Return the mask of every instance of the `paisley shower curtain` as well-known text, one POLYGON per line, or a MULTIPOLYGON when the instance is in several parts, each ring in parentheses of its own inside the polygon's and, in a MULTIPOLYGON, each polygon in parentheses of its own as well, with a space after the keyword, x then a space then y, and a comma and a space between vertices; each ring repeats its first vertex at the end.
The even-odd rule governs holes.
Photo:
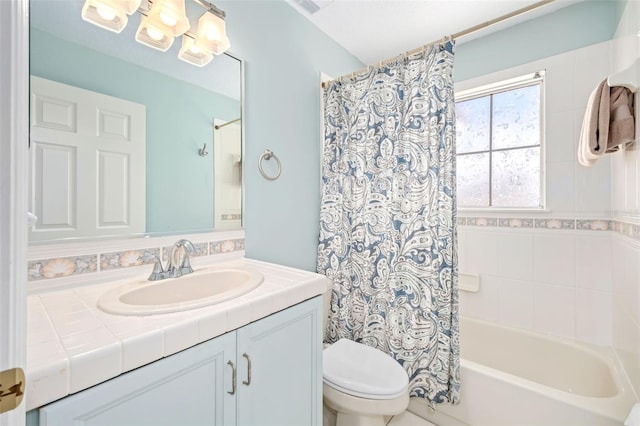
POLYGON ((410 395, 427 399, 431 403, 457 403, 459 396, 459 353, 455 176, 455 121, 452 71, 453 67, 453 43, 449 41, 425 47, 420 53, 400 56, 390 63, 369 69, 366 73, 343 77, 328 84, 324 90, 325 135, 322 164, 322 193, 317 271, 327 276, 333 283, 327 333, 328 343, 344 337, 377 348, 389 354, 404 367, 410 377, 410 395))

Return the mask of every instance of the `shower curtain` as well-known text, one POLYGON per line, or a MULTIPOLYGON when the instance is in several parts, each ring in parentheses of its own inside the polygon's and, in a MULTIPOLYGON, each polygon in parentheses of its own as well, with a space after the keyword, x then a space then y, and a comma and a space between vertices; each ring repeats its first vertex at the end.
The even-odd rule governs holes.
POLYGON ((453 79, 453 43, 449 41, 425 47, 420 53, 400 56, 394 61, 354 76, 346 76, 330 83, 324 89, 325 135, 322 164, 322 193, 317 270, 333 282, 326 338, 330 343, 344 337, 377 348, 389 354, 403 366, 409 375, 411 396, 426 398, 431 403, 457 403, 459 396, 459 356, 455 174, 455 125, 453 79))

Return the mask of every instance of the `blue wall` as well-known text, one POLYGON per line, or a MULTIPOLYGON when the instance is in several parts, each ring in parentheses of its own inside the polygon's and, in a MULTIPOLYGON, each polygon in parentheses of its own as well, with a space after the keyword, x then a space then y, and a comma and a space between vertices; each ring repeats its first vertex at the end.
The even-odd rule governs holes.
POLYGON ((147 123, 147 193, 146 207, 147 215, 146 228, 149 233, 196 230, 210 231, 213 227, 213 156, 201 157, 196 154, 203 143, 208 143, 208 150, 212 153, 212 116, 224 120, 230 120, 240 117, 240 105, 238 101, 133 64, 95 51, 61 39, 40 30, 31 29, 30 74, 146 105, 147 123))
POLYGON ((250 257, 315 271, 317 242, 319 227, 320 71, 336 77, 362 68, 363 64, 330 39, 299 13, 283 1, 220 1, 215 4, 225 10, 232 52, 245 60, 245 123, 246 255, 250 257), (257 167, 258 158, 265 149, 272 149, 282 162, 282 174, 277 181, 268 181, 259 174, 257 167))
POLYGON ((540 17, 462 44, 457 45, 454 73, 455 81, 461 81, 536 60, 612 39, 615 33, 621 15, 620 4, 625 4, 624 0, 588 0, 559 10, 540 17))

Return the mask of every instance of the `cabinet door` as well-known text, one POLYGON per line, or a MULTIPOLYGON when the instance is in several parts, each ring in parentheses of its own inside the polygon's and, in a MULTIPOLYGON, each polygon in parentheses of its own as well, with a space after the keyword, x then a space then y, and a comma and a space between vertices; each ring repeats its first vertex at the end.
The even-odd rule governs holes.
POLYGON ((231 388, 231 368, 226 362, 235 359, 235 332, 232 332, 125 374, 99 385, 46 406, 40 410, 40 425, 83 425, 134 426, 141 425, 231 425, 235 423, 235 396, 227 393, 231 388))
POLYGON ((321 314, 322 302, 320 296, 248 325, 238 330, 237 336, 238 383, 239 387, 237 413, 238 425, 245 426, 253 425, 266 426, 270 425, 285 426, 320 425, 322 421, 322 370, 321 349, 322 323, 321 314), (251 364, 251 378, 249 378, 249 360, 251 364))

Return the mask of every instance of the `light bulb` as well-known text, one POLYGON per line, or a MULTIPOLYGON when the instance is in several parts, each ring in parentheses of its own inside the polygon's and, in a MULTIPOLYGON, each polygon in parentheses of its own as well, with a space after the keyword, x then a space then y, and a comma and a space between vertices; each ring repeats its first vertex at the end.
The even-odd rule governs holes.
POLYGON ((189 50, 193 53, 195 54, 199 54, 201 51, 201 49, 194 44, 194 45, 191 46, 189 50))
POLYGON ((112 21, 116 16, 116 15, 115 11, 111 8, 102 4, 101 4, 97 6, 96 10, 99 16, 104 19, 108 21, 112 21))
POLYGON ((215 28, 210 28, 206 33, 206 38, 211 41, 216 40, 218 37, 218 30, 217 32, 215 28))
POLYGON ((162 39, 164 35, 161 31, 154 27, 149 25, 148 27, 147 25, 146 31, 150 38, 154 40, 158 41, 162 39))
POLYGON ((173 14, 164 11, 160 13, 160 18, 163 23, 170 27, 172 27, 176 25, 177 24, 177 20, 173 14))

